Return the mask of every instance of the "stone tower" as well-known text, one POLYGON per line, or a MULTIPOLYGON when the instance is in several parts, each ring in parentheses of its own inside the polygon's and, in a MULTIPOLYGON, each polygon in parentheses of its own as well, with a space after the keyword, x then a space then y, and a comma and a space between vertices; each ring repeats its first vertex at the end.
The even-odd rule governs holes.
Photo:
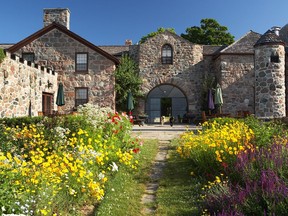
POLYGON ((255 52, 255 114, 257 117, 270 118, 277 118, 286 116, 285 95, 285 44, 279 37, 275 31, 269 30, 256 42, 254 46, 255 52))
POLYGON ((44 27, 48 26, 49 25, 54 22, 56 22, 64 26, 68 29, 70 29, 70 13, 69 9, 55 8, 51 8, 53 9, 44 9, 44 13, 43 17, 44 27))

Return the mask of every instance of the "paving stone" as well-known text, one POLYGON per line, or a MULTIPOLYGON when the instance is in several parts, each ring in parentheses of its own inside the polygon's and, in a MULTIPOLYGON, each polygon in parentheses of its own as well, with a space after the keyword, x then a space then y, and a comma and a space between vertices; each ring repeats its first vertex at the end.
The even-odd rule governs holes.
POLYGON ((146 187, 145 193, 148 194, 155 194, 159 186, 159 184, 157 183, 148 183, 146 187))
POLYGON ((156 201, 156 196, 153 194, 144 194, 142 197, 141 202, 145 204, 151 203, 156 201))

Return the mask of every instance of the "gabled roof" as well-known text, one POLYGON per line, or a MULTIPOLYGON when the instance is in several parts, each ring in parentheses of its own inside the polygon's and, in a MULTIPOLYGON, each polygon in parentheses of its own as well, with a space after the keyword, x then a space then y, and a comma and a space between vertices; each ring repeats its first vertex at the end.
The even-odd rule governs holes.
POLYGON ((285 42, 283 42, 283 41, 279 36, 275 34, 276 33, 270 30, 268 30, 268 31, 264 33, 261 37, 255 44, 255 46, 270 44, 281 44, 285 46, 285 42))
POLYGON ((226 45, 218 46, 220 45, 203 45, 203 55, 215 55, 219 54, 220 51, 227 47, 226 45))
POLYGON ((102 45, 98 46, 100 48, 110 54, 116 57, 121 57, 124 53, 128 53, 129 51, 129 46, 127 45, 109 45, 101 46, 102 45))
POLYGON ((235 53, 236 54, 253 54, 254 52, 254 46, 261 36, 261 34, 251 31, 250 31, 247 33, 242 37, 241 38, 225 48, 226 49, 221 50, 220 54, 231 54, 235 53))
POLYGON ((86 46, 106 57, 108 59, 114 62, 116 65, 119 64, 119 60, 105 51, 101 49, 95 45, 76 34, 69 30, 65 27, 62 25, 55 22, 54 22, 49 25, 45 27, 31 35, 7 49, 10 53, 13 53, 20 49, 26 45, 45 34, 54 29, 57 29, 62 32, 86 46))

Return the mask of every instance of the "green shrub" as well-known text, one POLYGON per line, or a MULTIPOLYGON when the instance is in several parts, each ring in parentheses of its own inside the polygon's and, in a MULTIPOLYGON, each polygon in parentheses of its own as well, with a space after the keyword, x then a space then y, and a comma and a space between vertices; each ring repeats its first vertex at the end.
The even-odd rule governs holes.
POLYGON ((3 49, 1 47, 0 50, 0 65, 6 56, 3 49))
POLYGON ((254 144, 258 146, 258 147, 269 146, 274 138, 283 136, 287 135, 287 131, 285 129, 284 124, 280 121, 268 121, 268 122, 260 120, 252 116, 251 116, 244 119, 245 124, 247 125, 253 130, 255 138, 254 139, 254 144))

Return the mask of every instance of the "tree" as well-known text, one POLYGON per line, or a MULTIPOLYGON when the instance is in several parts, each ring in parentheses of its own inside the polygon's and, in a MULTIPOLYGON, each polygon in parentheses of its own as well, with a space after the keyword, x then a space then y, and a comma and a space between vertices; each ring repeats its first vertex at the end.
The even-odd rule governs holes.
POLYGON ((207 45, 228 45, 233 43, 234 41, 234 36, 233 36, 228 32, 228 28, 224 26, 221 26, 216 20, 209 18, 205 19, 201 19, 201 27, 195 26, 186 29, 186 34, 181 34, 181 37, 185 38, 193 43, 207 45))
POLYGON ((166 30, 175 34, 176 34, 175 29, 173 28, 166 28, 166 29, 162 27, 158 28, 156 32, 152 32, 147 35, 142 37, 139 42, 140 44, 143 43, 149 38, 153 37, 158 34, 161 33, 165 32, 166 30))
POLYGON ((142 83, 142 81, 140 77, 139 76, 139 72, 137 64, 127 55, 125 55, 120 59, 120 63, 117 68, 115 72, 115 76, 116 104, 116 109, 119 111, 127 111, 127 101, 128 93, 130 90, 134 98, 141 97, 142 95, 140 88, 142 83))

